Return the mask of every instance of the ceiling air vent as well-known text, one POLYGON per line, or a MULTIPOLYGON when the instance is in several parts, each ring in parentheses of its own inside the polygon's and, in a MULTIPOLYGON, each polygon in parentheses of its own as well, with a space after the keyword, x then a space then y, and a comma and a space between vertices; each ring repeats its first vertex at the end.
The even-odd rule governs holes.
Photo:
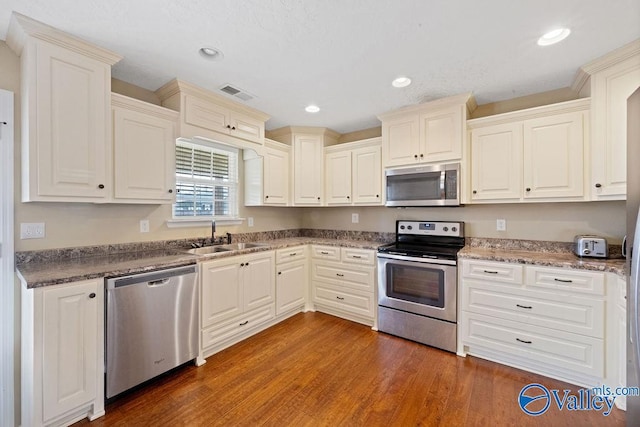
POLYGON ((245 91, 236 87, 235 87, 228 84, 223 86, 219 88, 219 90, 227 94, 231 95, 240 99, 244 101, 248 101, 254 98, 255 97, 251 95, 245 91))

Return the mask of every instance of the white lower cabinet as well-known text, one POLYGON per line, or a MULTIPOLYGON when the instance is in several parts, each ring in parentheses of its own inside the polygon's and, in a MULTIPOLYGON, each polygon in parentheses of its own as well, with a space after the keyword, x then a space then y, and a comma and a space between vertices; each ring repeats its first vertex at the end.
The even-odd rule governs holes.
POLYGON ((290 312, 295 313, 304 309, 308 298, 308 274, 307 245, 290 248, 281 249, 276 252, 276 315, 280 316, 290 312))
POLYGON ((22 426, 69 425, 86 417, 92 420, 104 414, 104 285, 102 280, 85 281, 40 288, 22 290, 22 426))
POLYGON ((604 349, 610 345, 610 337, 606 328, 608 307, 604 273, 598 272, 464 259, 461 264, 460 287, 461 310, 460 317, 459 354, 467 353, 584 386, 593 387, 602 385, 610 369, 604 349))
POLYGON ((336 252, 338 248, 312 245, 311 277, 312 301, 317 310, 325 312, 375 327, 377 301, 375 293, 375 256, 374 251, 349 248, 341 248, 336 252))
POLYGON ((237 338, 246 337, 249 331, 257 332, 257 327, 274 318, 275 314, 275 255, 273 250, 203 262, 200 267, 201 279, 201 323, 202 331, 201 348, 204 353, 212 354, 215 350, 215 346, 237 338))

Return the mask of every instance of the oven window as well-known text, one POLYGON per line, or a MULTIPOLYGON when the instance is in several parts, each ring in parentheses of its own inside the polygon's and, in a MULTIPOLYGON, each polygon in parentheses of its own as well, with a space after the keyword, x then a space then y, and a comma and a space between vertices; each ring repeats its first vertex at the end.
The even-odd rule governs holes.
POLYGON ((387 263, 386 267, 387 279, 387 296, 403 300, 440 308, 444 308, 445 303, 444 298, 444 271, 437 269, 433 269, 426 267, 417 267, 387 263))

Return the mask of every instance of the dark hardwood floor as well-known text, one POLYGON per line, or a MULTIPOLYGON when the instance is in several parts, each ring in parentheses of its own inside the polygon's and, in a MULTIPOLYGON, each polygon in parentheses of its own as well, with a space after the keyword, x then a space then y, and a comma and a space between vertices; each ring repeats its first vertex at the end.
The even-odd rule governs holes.
POLYGON ((317 426, 423 426, 624 426, 624 412, 616 409, 607 417, 596 411, 560 411, 552 405, 546 413, 537 417, 525 415, 517 404, 518 395, 523 386, 536 381, 550 389, 570 389, 577 392, 578 387, 473 357, 462 358, 452 354, 374 331, 365 326, 320 313, 307 313, 297 315, 259 334, 209 358, 203 367, 187 366, 160 378, 149 385, 124 395, 108 405, 105 416, 90 423, 86 419, 75 425, 106 426, 317 426))

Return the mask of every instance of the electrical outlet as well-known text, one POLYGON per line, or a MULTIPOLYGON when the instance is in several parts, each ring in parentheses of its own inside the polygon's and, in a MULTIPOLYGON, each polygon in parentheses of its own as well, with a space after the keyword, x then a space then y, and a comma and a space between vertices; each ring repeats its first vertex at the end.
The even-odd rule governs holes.
POLYGON ((45 223, 20 223, 20 239, 41 239, 45 237, 45 223))
POLYGON ((359 214, 357 213, 352 213, 352 223, 359 223, 359 214))
POLYGON ((253 227, 254 225, 254 218, 252 217, 248 217, 248 227, 253 227))
POLYGON ((140 232, 143 233, 148 233, 150 230, 150 223, 148 219, 144 219, 146 220, 140 220, 139 226, 140 228, 140 232))
POLYGON ((499 231, 506 231, 506 219, 497 219, 496 222, 496 230, 499 231))

